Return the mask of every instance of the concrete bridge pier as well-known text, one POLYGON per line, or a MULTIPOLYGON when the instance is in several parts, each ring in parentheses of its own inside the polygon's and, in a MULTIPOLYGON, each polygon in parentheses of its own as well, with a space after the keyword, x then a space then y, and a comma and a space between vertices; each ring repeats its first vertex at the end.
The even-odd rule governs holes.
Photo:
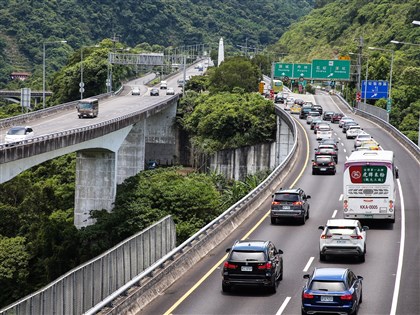
POLYGON ((74 219, 74 225, 78 228, 93 224, 94 220, 90 216, 90 210, 100 210, 104 209, 110 211, 112 210, 116 192, 116 153, 105 149, 86 149, 77 152, 76 163, 76 179, 75 196, 74 219))
POLYGON ((145 162, 145 142, 146 122, 145 118, 134 125, 123 142, 121 146, 118 151, 117 179, 117 184, 121 184, 124 180, 132 176, 134 176, 141 171, 144 170, 145 162))
POLYGON ((175 123, 177 107, 177 102, 173 102, 172 104, 161 111, 154 114, 154 115, 147 117, 146 121, 145 152, 145 160, 146 164, 150 160, 156 160, 161 165, 172 165, 178 163, 178 158, 176 155, 176 136, 175 123))

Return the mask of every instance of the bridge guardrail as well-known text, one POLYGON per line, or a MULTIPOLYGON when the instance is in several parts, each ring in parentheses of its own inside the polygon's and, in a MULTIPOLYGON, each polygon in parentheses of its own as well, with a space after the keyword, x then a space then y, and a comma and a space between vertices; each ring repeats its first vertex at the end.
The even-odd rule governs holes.
POLYGON ((104 314, 119 314, 128 312, 130 308, 130 303, 129 299, 138 299, 141 295, 141 303, 143 307, 153 299, 158 292, 162 292, 186 272, 193 264, 197 262, 222 241, 231 233, 232 229, 238 226, 265 200, 270 196, 284 178, 287 170, 293 167, 295 161, 292 157, 300 150, 300 146, 297 140, 297 135, 298 131, 294 119, 282 109, 276 106, 276 112, 286 120, 288 125, 293 126, 294 144, 284 161, 278 166, 274 170, 261 184, 215 219, 172 251, 166 255, 118 290, 86 312, 85 315, 91 315, 100 312, 104 314))
MULTIPOLYGON (((355 114, 359 115, 368 119, 376 123, 386 130, 392 135, 396 138, 402 143, 404 143, 406 148, 420 161, 420 151, 419 146, 412 141, 400 131, 392 125, 386 121, 372 114, 362 110, 355 108, 354 109, 355 114)), ((347 107, 351 108, 345 99, 341 95, 335 94, 347 107)))
MULTIPOLYGON (((78 100, 77 101, 73 101, 53 106, 43 109, 28 113, 0 120, 0 128, 6 128, 18 124, 24 124, 31 120, 50 115, 60 111, 74 109, 77 104, 78 100)), ((95 96, 91 96, 95 98, 102 99, 107 98, 113 94, 111 91, 110 93, 106 93, 95 96)))

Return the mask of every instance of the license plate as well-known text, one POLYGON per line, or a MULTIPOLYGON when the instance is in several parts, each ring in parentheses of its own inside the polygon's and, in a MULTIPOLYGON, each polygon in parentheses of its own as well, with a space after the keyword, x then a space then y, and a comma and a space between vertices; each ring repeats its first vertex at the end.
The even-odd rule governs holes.
POLYGON ((252 266, 241 266, 241 271, 250 272, 252 272, 252 266))
POLYGON ((283 206, 282 209, 286 210, 290 210, 290 206, 283 206))
POLYGON ((333 301, 333 297, 331 296, 321 296, 321 301, 324 302, 331 302, 333 301))
POLYGON ((326 168, 320 168, 321 171, 326 171, 326 168))
POLYGON ((364 214, 364 217, 367 218, 373 218, 373 215, 371 214, 364 214))
POLYGON ((336 240, 337 243, 342 244, 346 243, 346 240, 336 240))

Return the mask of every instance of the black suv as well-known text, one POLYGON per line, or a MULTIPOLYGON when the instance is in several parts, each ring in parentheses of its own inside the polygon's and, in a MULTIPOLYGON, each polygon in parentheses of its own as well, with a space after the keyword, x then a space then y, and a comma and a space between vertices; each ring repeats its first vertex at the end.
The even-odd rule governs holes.
POLYGON ((313 111, 312 107, 302 107, 301 112, 300 110, 299 118, 302 119, 306 119, 307 115, 308 117, 309 112, 313 111))
POLYGON ((311 198, 311 196, 305 194, 303 190, 299 188, 295 189, 281 189, 276 192, 272 195, 272 202, 270 214, 271 218, 271 223, 274 224, 280 219, 290 218, 293 219, 297 219, 303 224, 305 224, 306 220, 309 219, 309 210, 310 206, 307 200, 311 198))
POLYGON ((233 247, 226 250, 229 254, 227 259, 224 263, 222 271, 222 288, 223 292, 229 292, 232 286, 261 286, 269 288, 271 292, 276 293, 277 282, 283 279, 283 260, 281 254, 283 254, 282 250, 277 250, 272 241, 252 240, 241 240, 234 243, 233 247))
POLYGON ((327 173, 334 175, 336 174, 336 163, 334 157, 331 155, 315 155, 314 160, 312 160, 312 175, 318 174, 327 173))

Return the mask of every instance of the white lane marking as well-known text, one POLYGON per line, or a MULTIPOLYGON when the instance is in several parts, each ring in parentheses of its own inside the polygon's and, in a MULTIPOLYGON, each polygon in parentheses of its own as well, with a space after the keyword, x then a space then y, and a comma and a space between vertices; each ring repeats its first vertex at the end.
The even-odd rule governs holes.
POLYGON ((343 149, 343 152, 346 153, 347 152, 346 149, 343 149))
POLYGON ((404 253, 405 241, 405 211, 404 200, 402 192, 401 184, 399 179, 397 179, 398 188, 401 201, 401 226, 400 243, 398 263, 396 276, 394 290, 390 315, 395 315, 396 313, 398 301, 402 270, 404 253))
POLYGON ((337 136, 337 133, 334 132, 334 135, 337 136))
POLYGON ((288 296, 283 303, 277 312, 276 315, 281 315, 289 302, 291 299, 292 298, 288 296))
POLYGON ((339 210, 334 210, 332 217, 333 218, 335 218, 338 211, 339 210))
POLYGON ((338 140, 341 141, 341 139, 342 138, 338 137, 338 140))
POLYGON ((350 157, 346 156, 346 160, 348 160, 348 158, 350 157))
POLYGON ((339 198, 339 201, 342 201, 343 197, 343 194, 341 194, 339 198))
POLYGON ((344 143, 341 142, 341 145, 344 146, 344 143))
POLYGON ((310 257, 310 259, 309 259, 307 264, 306 265, 303 270, 303 272, 307 272, 309 269, 314 259, 314 257, 310 257))

